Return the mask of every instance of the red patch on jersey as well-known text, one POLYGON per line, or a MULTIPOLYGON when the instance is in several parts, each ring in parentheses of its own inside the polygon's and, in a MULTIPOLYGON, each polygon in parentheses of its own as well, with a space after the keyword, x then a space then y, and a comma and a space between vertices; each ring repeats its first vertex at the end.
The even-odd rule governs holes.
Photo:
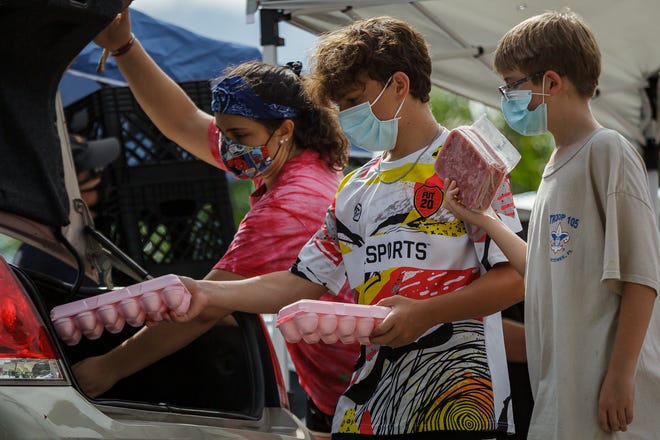
POLYGON ((369 410, 365 410, 362 416, 359 427, 359 433, 362 434, 373 435, 372 421, 371 418, 369 410))
POLYGON ((416 209, 422 217, 426 218, 438 211, 443 201, 444 195, 440 187, 427 185, 426 184, 417 187, 414 196, 414 205, 416 209))
POLYGON ((420 271, 414 268, 402 267, 392 272, 389 276, 389 278, 382 286, 379 293, 371 302, 372 305, 384 298, 395 295, 399 295, 413 299, 417 299, 421 300, 451 292, 469 284, 480 276, 478 268, 470 268, 459 270, 430 270, 420 271))

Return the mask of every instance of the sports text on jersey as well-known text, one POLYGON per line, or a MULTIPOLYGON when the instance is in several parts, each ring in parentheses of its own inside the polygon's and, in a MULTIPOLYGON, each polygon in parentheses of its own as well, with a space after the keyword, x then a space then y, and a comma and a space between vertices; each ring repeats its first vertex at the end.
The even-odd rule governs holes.
POLYGON ((419 260, 425 260, 427 256, 427 251, 428 243, 405 240, 403 241, 394 241, 366 247, 366 263, 372 263, 381 262, 384 260, 409 259, 413 258, 419 260))

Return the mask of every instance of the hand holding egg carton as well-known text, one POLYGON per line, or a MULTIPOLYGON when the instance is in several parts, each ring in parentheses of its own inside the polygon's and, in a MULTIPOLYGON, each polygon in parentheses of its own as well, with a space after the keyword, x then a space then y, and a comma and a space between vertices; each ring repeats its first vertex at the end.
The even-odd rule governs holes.
POLYGON ((282 308, 278 314, 277 325, 286 341, 293 343, 303 340, 308 343, 315 343, 322 341, 328 344, 339 342, 350 344, 356 341, 362 344, 369 344, 369 337, 375 327, 387 316, 391 309, 387 307, 370 305, 350 304, 316 300, 301 300, 282 308))
POLYGON ((121 331, 126 323, 134 327, 140 326, 147 320, 156 322, 163 320, 163 312, 172 311, 179 315, 186 313, 190 303, 191 295, 176 275, 165 275, 160 277, 92 297, 57 306, 51 310, 50 316, 59 337, 68 345, 74 345, 78 343, 83 335, 92 340, 100 337, 104 329, 112 333, 117 333, 121 331))

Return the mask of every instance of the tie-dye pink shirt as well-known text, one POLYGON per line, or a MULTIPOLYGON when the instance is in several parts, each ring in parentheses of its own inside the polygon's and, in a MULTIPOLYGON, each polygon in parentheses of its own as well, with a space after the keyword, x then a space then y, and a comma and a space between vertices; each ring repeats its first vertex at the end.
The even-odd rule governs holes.
MULTIPOLYGON (((250 197, 251 209, 241 222, 227 251, 214 267, 247 277, 251 277, 271 272, 289 269, 294 263, 301 248, 321 225, 343 174, 330 170, 316 151, 305 150, 284 165, 275 183, 268 189, 259 178, 255 180, 256 189, 250 197)), ((328 414, 333 414, 338 399, 348 385, 359 350, 359 344, 309 344, 301 342, 296 344, 287 344, 289 353, 298 374, 301 385, 320 410, 328 414)), ((209 146, 218 163, 224 168, 218 149, 219 131, 212 122, 208 131, 209 146)), ((325 293, 320 299, 332 301, 354 302, 351 289, 345 285, 339 295, 325 293)))

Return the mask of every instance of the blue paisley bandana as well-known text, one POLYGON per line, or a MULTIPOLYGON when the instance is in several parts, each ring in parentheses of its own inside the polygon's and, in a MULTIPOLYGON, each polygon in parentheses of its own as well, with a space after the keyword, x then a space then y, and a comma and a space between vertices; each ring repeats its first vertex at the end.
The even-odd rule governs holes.
POLYGON ((237 115, 254 119, 288 119, 297 117, 300 111, 292 107, 264 102, 245 81, 241 76, 231 76, 224 79, 213 88, 212 96, 211 110, 215 113, 237 115))

